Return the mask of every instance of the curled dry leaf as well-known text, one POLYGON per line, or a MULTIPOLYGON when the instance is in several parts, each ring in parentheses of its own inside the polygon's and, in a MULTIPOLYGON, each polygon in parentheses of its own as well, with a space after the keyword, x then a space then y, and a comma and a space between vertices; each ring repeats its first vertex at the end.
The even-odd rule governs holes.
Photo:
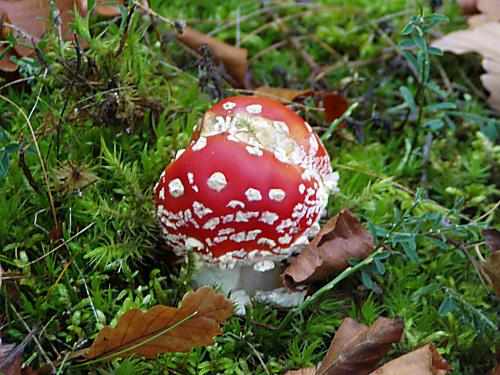
MULTIPOLYGON (((34 55, 33 44, 37 44, 50 27, 51 6, 49 0, 0 0, 0 21, 6 22, 13 25, 14 29, 2 27, 0 31, 0 40, 4 39, 5 35, 12 33, 19 42, 13 49, 6 49, 6 47, 0 45, 0 70, 8 72, 12 72, 17 70, 17 66, 10 58, 17 55, 22 57, 34 55)), ((87 0, 54 0, 53 7, 59 9, 61 24, 61 34, 66 41, 74 39, 69 29, 69 24, 74 21, 74 13, 75 9, 84 16, 87 11, 87 0)), ((97 0, 97 4, 94 9, 99 14, 106 16, 112 16, 121 15, 117 4, 122 4, 123 0, 97 0)), ((85 48, 86 46, 85 41, 80 41, 80 47, 85 48)))
MULTIPOLYGON (((49 22, 51 11, 51 6, 49 1, 32 0, 20 0, 16 1, 6 0, 0 0, 0 8, 5 14, 7 20, 17 28, 11 31, 20 43, 14 46, 15 51, 21 56, 28 56, 33 54, 32 44, 40 42, 40 39, 49 28, 49 22)), ((82 12, 82 7, 80 1, 70 0, 55 0, 53 6, 60 10, 61 24, 61 34, 68 39, 69 23, 73 21, 73 13, 76 5, 78 11, 82 12)))
POLYGON ((320 99, 325 110, 325 117, 328 122, 330 122, 342 116, 342 115, 348 108, 348 99, 337 91, 325 91, 303 90, 284 88, 275 88, 267 86, 261 86, 255 90, 255 95, 258 96, 269 97, 286 102, 298 102, 302 98, 311 96, 320 99))
POLYGON ((500 0, 482 0, 477 3, 478 8, 486 13, 476 16, 469 18, 470 29, 453 32, 433 42, 432 46, 457 54, 462 54, 472 52, 479 53, 483 58, 483 67, 487 73, 480 76, 484 87, 491 93, 487 103, 493 108, 500 110, 500 48, 498 48, 498 42, 500 38, 500 19, 500 0))
POLYGON ((390 350, 392 343, 398 342, 402 335, 404 326, 402 318, 390 319, 381 317, 370 327, 364 325, 357 322, 350 318, 345 318, 338 330, 320 367, 317 372, 317 375, 367 375, 372 371, 377 368, 379 362, 386 354, 390 350))
POLYGON ((492 250, 492 254, 486 261, 483 265, 483 269, 496 294, 496 295, 500 297, 500 232, 495 229, 483 229, 483 235, 487 245, 492 250))
POLYGON ((31 340, 34 335, 39 329, 34 329, 26 336, 20 345, 10 344, 0 344, 0 373, 7 375, 28 375, 34 373, 29 366, 22 368, 22 358, 24 350, 26 346, 31 340))
POLYGON ((106 357, 106 360, 130 354, 137 354, 153 360, 159 353, 172 352, 185 352, 195 347, 214 344, 213 336, 223 334, 219 325, 233 315, 233 306, 230 300, 208 287, 203 287, 194 292, 188 293, 184 296, 181 307, 177 308, 161 305, 156 305, 146 312, 136 309, 128 311, 120 317, 115 327, 107 326, 99 332, 87 355, 87 359, 93 359, 106 357), (155 339, 122 354, 117 353, 144 342, 168 328, 185 319, 195 312, 197 313, 190 319, 155 339))
POLYGON ((371 235, 347 209, 343 209, 340 213, 331 219, 295 259, 294 263, 285 270, 284 275, 284 286, 288 289, 294 289, 294 286, 308 282, 325 278, 334 273, 338 273, 348 267, 347 259, 355 257, 360 260, 365 258, 371 253, 373 246, 373 239, 371 235))
POLYGON ((489 375, 500 375, 500 356, 497 352, 497 366, 492 371, 489 375))
POLYGON ((315 375, 316 373, 316 368, 312 367, 308 368, 307 368, 289 371, 284 374, 285 375, 315 375))
POLYGON ((123 4, 123 0, 97 0, 95 5, 93 9, 98 14, 107 17, 119 16, 121 15, 120 10, 118 6, 123 4))
POLYGON ((369 375, 444 375, 453 368, 441 357, 432 344, 429 344, 425 346, 391 361, 387 363, 369 375))
POLYGON ((189 27, 184 27, 182 34, 176 34, 177 39, 198 55, 200 47, 204 44, 208 45, 211 53, 216 63, 222 63, 227 71, 231 76, 230 83, 234 86, 242 88, 248 86, 247 80, 249 64, 247 58, 248 51, 245 49, 236 47, 223 42, 213 37, 197 31, 189 27))
POLYGON ((477 0, 457 0, 457 2, 461 9, 464 14, 469 15, 477 13, 477 8, 476 6, 477 0))

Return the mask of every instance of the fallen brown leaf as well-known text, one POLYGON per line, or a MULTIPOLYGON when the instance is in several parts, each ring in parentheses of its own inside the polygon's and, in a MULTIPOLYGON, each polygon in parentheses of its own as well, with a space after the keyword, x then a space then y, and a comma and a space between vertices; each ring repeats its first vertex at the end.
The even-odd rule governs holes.
POLYGON ((486 244, 491 250, 493 252, 500 250, 500 231, 499 231, 495 229, 483 229, 482 232, 486 244))
MULTIPOLYGON (((40 39, 49 28, 49 21, 51 10, 50 2, 47 0, 20 0, 16 1, 4 0, 0 0, 0 9, 2 9, 10 23, 16 26, 16 30, 12 30, 13 35, 22 43, 14 46, 15 51, 21 56, 28 56, 34 53, 32 46, 33 43, 38 43, 40 39)), ((68 33, 69 28, 68 24, 74 20, 73 14, 76 4, 78 11, 82 12, 81 2, 73 0, 54 0, 53 6, 60 10, 61 24, 61 33, 67 40, 71 37, 68 33)))
POLYGON ((482 266, 485 273, 494 290, 496 295, 500 297, 500 232, 495 229, 486 229, 482 231, 482 232, 487 245, 492 251, 491 255, 482 266))
POLYGON ((457 0, 457 2, 461 9, 464 14, 469 15, 474 14, 478 11, 476 6, 477 0, 457 0))
POLYGON ((493 21, 499 21, 500 19, 500 0, 477 0, 477 5, 478 11, 484 15, 488 18, 493 21))
POLYGON ((263 97, 270 98, 286 102, 292 102, 297 99, 297 97, 304 95, 312 90, 305 90, 286 88, 278 88, 266 86, 259 86, 255 91, 254 95, 263 97))
POLYGON ((249 64, 247 58, 248 51, 245 49, 236 47, 223 42, 211 36, 202 33, 189 27, 184 27, 182 34, 176 34, 177 39, 194 52, 199 55, 199 50, 202 44, 207 44, 216 63, 222 63, 231 77, 229 77, 232 85, 236 87, 243 88, 248 86, 247 80, 248 68, 249 64))
POLYGON ((387 363, 369 375, 444 375, 453 368, 441 357, 432 344, 427 345, 393 360, 387 363))
POLYGON ((258 96, 269 97, 286 102, 298 102, 301 98, 313 96, 321 100, 323 107, 325 110, 325 117, 328 122, 330 122, 342 116, 342 115, 348 108, 348 100, 341 94, 335 91, 325 91, 303 90, 284 88, 277 88, 266 86, 261 86, 255 90, 255 95, 258 96))
POLYGON ((233 315, 233 306, 230 300, 208 287, 203 287, 194 292, 188 293, 184 296, 181 307, 177 308, 161 305, 156 305, 146 312, 136 309, 128 311, 120 317, 115 327, 107 326, 99 332, 87 355, 87 359, 94 359, 109 356, 106 360, 131 354, 137 354, 153 360, 159 353, 172 352, 185 352, 194 347, 214 344, 213 336, 223 334, 219 325, 233 315), (184 323, 149 342, 121 355, 111 356, 121 351, 143 342, 186 318, 194 312, 197 312, 195 316, 184 323))
POLYGON ((311 368, 307 368, 289 371, 284 374, 285 375, 315 375, 316 373, 316 368, 312 367, 311 368))
POLYGON ((119 16, 121 15, 120 11, 119 6, 123 4, 123 0, 97 0, 95 5, 93 9, 98 14, 107 17, 119 16))
POLYGON ((500 18, 500 0, 479 0, 476 7, 484 13, 474 16, 469 19, 470 29, 453 32, 433 42, 432 46, 440 49, 458 54, 473 52, 479 53, 483 58, 483 67, 487 73, 480 76, 484 87, 491 93, 487 103, 493 108, 500 110, 500 48, 498 48, 498 41, 500 37, 500 18))
POLYGON ((28 375, 33 373, 31 367, 22 368, 22 358, 24 350, 26 346, 31 340, 34 335, 38 329, 33 329, 24 339, 21 344, 17 345, 13 344, 0 344, 0 373, 7 375, 28 375))
POLYGON ((392 344, 399 341, 403 332, 403 321, 401 318, 389 319, 381 317, 370 327, 364 325, 357 322, 350 318, 345 318, 342 324, 339 328, 320 367, 317 372, 317 375, 367 375, 377 367, 379 362, 386 354, 390 349, 392 344))
POLYGON ((500 355, 497 354, 497 366, 492 371, 489 375, 500 375, 500 359, 499 361, 500 355))
POLYGON ((343 209, 340 213, 331 219, 295 259, 294 263, 287 268, 283 275, 284 286, 288 289, 293 289, 296 285, 325 278, 333 274, 342 271, 348 267, 347 260, 353 257, 360 260, 365 258, 371 253, 373 246, 373 239, 371 235, 347 209, 343 209))

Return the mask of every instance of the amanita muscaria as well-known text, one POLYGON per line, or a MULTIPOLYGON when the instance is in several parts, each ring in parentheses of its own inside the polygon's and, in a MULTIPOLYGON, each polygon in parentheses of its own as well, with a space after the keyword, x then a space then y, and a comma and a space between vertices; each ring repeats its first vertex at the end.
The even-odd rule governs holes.
POLYGON ((275 261, 284 258, 307 242, 307 236, 317 230, 319 218, 331 192, 335 189, 338 177, 332 170, 329 157, 321 141, 308 124, 290 109, 277 101, 255 97, 238 96, 222 100, 207 111, 195 129, 191 144, 176 157, 165 169, 155 189, 156 207, 166 241, 178 254, 193 250, 204 262, 215 263, 224 268, 233 268, 237 266, 252 266, 257 270, 265 270, 273 267, 275 261))

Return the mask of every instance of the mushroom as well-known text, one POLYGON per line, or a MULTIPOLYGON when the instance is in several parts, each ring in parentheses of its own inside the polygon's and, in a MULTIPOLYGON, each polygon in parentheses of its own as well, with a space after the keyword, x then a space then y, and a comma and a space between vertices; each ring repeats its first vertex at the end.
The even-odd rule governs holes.
POLYGON ((199 259, 201 265, 193 280, 198 284, 218 283, 225 292, 232 290, 244 304, 259 291, 269 291, 279 287, 280 261, 302 248, 319 229, 318 221, 338 180, 338 174, 332 172, 328 155, 320 140, 305 121, 281 103, 266 99, 240 96, 223 100, 210 109, 196 128, 190 146, 178 153, 175 159, 165 168, 155 189, 156 208, 166 242, 180 255, 192 250, 199 259))

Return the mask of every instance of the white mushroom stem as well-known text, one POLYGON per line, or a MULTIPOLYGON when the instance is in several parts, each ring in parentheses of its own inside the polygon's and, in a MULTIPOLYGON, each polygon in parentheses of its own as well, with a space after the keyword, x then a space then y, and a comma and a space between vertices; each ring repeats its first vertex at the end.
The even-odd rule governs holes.
POLYGON ((281 307, 288 308, 298 306, 304 299, 307 292, 289 292, 282 288, 281 274, 285 268, 283 263, 270 260, 261 260, 251 265, 236 265, 232 268, 222 268, 218 265, 205 262, 199 262, 198 267, 193 276, 192 281, 192 286, 196 288, 206 285, 214 285, 220 288, 223 293, 229 295, 235 306, 236 315, 245 315, 245 306, 250 305, 252 299, 266 303, 274 304, 281 307))

